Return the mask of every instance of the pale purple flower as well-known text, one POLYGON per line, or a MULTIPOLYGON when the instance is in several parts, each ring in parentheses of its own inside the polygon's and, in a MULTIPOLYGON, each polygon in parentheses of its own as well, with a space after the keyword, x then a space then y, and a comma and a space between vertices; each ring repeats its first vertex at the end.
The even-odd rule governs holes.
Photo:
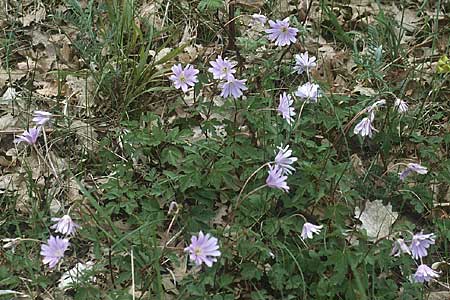
POLYGON ((409 248, 406 244, 404 240, 404 239, 399 238, 394 241, 392 250, 390 255, 398 257, 399 256, 403 253, 411 254, 411 252, 409 248))
POLYGON ((28 130, 23 132, 23 134, 17 137, 14 141, 16 143, 24 142, 30 145, 31 145, 35 144, 40 134, 40 127, 33 127, 35 128, 31 128, 28 130))
POLYGON ((295 168, 291 166, 298 158, 296 157, 292 157, 292 150, 289 149, 289 145, 286 145, 286 147, 277 147, 279 150, 275 158, 275 162, 276 166, 277 166, 283 170, 283 174, 291 174, 295 169, 295 168))
POLYGON ((293 120, 292 116, 295 116, 294 107, 292 106, 294 101, 293 100, 290 95, 286 94, 286 92, 282 92, 284 93, 280 96, 280 102, 277 110, 287 122, 290 125, 293 120))
POLYGON ((431 268, 424 264, 421 264, 417 269, 417 270, 413 276, 414 281, 418 283, 428 282, 434 279, 439 277, 439 274, 431 268))
POLYGON ((263 15, 259 14, 254 14, 253 13, 252 18, 255 23, 258 23, 262 25, 266 25, 265 24, 267 21, 267 17, 263 15))
POLYGON ((305 101, 313 103, 318 101, 319 94, 319 85, 310 83, 311 82, 308 82, 303 85, 298 87, 297 92, 296 90, 295 95, 301 98, 305 101))
POLYGON ((354 130, 354 134, 357 134, 363 137, 368 136, 370 139, 374 133, 372 132, 377 130, 373 127, 371 118, 367 117, 365 117, 355 126, 354 130))
POLYGON ((177 64, 179 65, 174 65, 172 68, 173 75, 172 75, 168 78, 173 81, 175 88, 179 89, 181 88, 183 92, 187 92, 189 86, 193 87, 197 81, 198 83, 197 75, 199 72, 199 70, 195 69, 192 65, 188 64, 183 70, 183 68, 181 64, 177 64))
POLYGON ((45 264, 49 264, 49 268, 53 268, 56 266, 60 259, 64 257, 64 253, 67 249, 69 245, 69 239, 63 239, 57 236, 57 237, 50 236, 46 244, 41 244, 41 250, 40 254, 44 257, 42 262, 45 264))
POLYGON ((266 183, 268 187, 273 188, 280 189, 288 193, 289 189, 289 188, 286 181, 288 177, 283 174, 283 169, 276 165, 273 168, 270 164, 268 174, 269 174, 266 180, 266 183))
POLYGON ((42 126, 46 124, 51 119, 52 115, 51 113, 44 111, 40 111, 38 110, 33 112, 33 117, 32 121, 36 123, 36 125, 38 125, 42 126))
POLYGON ((270 29, 266 29, 265 31, 268 35, 268 39, 271 41, 275 41, 275 45, 280 46, 284 46, 289 45, 296 42, 296 37, 298 29, 289 26, 289 17, 281 21, 279 20, 274 21, 269 20, 270 29))
POLYGON ((399 175, 401 181, 404 181, 409 174, 413 172, 415 172, 419 174, 426 174, 428 173, 428 169, 425 167, 419 164, 414 163, 410 163, 406 166, 408 167, 402 171, 399 175))
POLYGON ((433 233, 429 234, 422 234, 422 232, 420 233, 414 234, 411 242, 410 249, 412 254, 415 259, 418 259, 424 257, 428 255, 427 248, 431 247, 430 246, 430 245, 435 244, 435 237, 433 233))
POLYGON ((407 112, 408 110, 408 106, 407 102, 402 100, 398 98, 396 98, 394 105, 398 112, 402 114, 407 112))
POLYGON ((246 80, 238 80, 233 77, 228 79, 226 82, 220 84, 219 86, 222 90, 220 96, 224 98, 231 96, 235 99, 236 99, 243 95, 243 91, 247 90, 248 89, 245 85, 246 80))
POLYGON ((58 232, 65 235, 73 235, 80 226, 73 221, 69 215, 64 215, 63 217, 59 218, 52 218, 51 220, 56 223, 49 228, 54 229, 57 234, 58 232))
POLYGON ((209 68, 208 71, 213 74, 213 78, 216 79, 223 79, 227 80, 233 78, 233 73, 237 72, 235 71, 237 70, 233 69, 236 64, 236 62, 231 61, 226 58, 224 59, 223 60, 221 56, 217 56, 219 57, 214 61, 211 61, 212 68, 209 68))
POLYGON ((313 234, 319 234, 321 230, 323 227, 323 225, 315 225, 311 223, 307 222, 305 222, 302 229, 301 236, 303 239, 307 239, 307 238, 311 239, 313 238, 313 234))
POLYGON ((309 56, 307 51, 304 53, 295 55, 295 59, 296 65, 295 63, 294 70, 299 74, 301 74, 306 71, 307 72, 313 68, 316 67, 316 57, 314 56, 309 56))
POLYGON ((194 262, 199 267, 203 262, 209 267, 211 267, 213 263, 217 261, 217 258, 222 254, 219 250, 218 239, 207 234, 205 236, 201 230, 197 236, 192 236, 190 245, 184 249, 185 252, 189 252, 190 260, 194 262))

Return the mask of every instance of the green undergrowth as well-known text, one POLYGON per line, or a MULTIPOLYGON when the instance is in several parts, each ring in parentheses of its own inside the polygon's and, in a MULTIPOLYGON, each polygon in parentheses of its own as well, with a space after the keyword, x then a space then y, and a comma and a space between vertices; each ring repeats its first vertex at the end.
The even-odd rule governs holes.
MULTIPOLYGON (((18 192, 1 192, 0 235, 1 239, 22 238, 14 247, 0 248, 0 289, 20 291, 34 299, 201 299, 221 300, 242 299, 425 299, 430 291, 444 290, 448 280, 447 265, 450 220, 448 214, 450 171, 449 94, 448 73, 427 69, 423 62, 438 61, 431 56, 415 61, 402 39, 404 34, 414 34, 419 44, 427 40, 430 51, 441 55, 437 42, 449 32, 427 14, 424 27, 413 32, 382 5, 369 24, 357 26, 347 19, 345 5, 322 0, 310 11, 321 18, 306 23, 297 10, 286 12, 277 1, 268 1, 258 9, 272 19, 290 18, 291 24, 300 30, 296 46, 276 47, 262 33, 256 37, 247 35, 248 25, 236 21, 236 36, 230 35, 225 1, 169 1, 157 7, 156 13, 163 26, 153 18, 140 16, 141 2, 129 0, 65 2, 66 9, 47 18, 54 27, 70 26, 79 32, 71 42, 82 64, 79 70, 66 70, 59 75, 63 79, 74 74, 94 80, 92 115, 59 120, 49 138, 59 155, 71 162, 59 179, 47 173, 45 185, 40 184, 28 168, 26 190, 32 200, 27 210, 19 209, 18 192), (70 241, 71 245, 59 267, 52 271, 42 264, 39 245, 51 235, 52 199, 63 199, 72 216, 82 227, 70 241), (293 73, 294 55, 306 50, 317 57, 318 71, 310 74, 312 81, 320 85, 322 93, 317 104, 295 100, 296 120, 290 127, 276 111, 282 91, 294 93, 297 87, 308 81, 308 75, 293 73), (409 255, 391 256, 393 238, 410 238, 409 232, 435 233, 436 239, 423 263, 441 262, 439 283, 419 284, 410 280, 418 265, 409 255), (247 79, 245 97, 238 99, 219 99, 220 90, 207 71, 210 62, 219 53, 238 62, 236 77, 247 79), (399 216, 390 228, 391 236, 374 239, 369 236, 355 211, 376 200, 390 206, 399 216), (288 179, 289 193, 265 187, 268 168, 256 169, 273 160, 280 145, 289 145, 298 160, 294 165, 296 170, 288 179), (200 230, 219 239, 221 256, 212 267, 195 268, 183 250, 200 230), (188 62, 200 70, 192 100, 170 84, 171 67, 198 44, 207 49, 188 62), (70 124, 78 118, 97 127, 97 143, 94 149, 74 149, 70 124), (374 136, 362 138, 353 132, 359 112, 383 98, 387 104, 377 112, 374 136), (93 262, 92 268, 65 290, 57 289, 61 275, 79 263, 93 262), (428 167, 428 175, 413 174, 403 183, 398 175, 410 161, 428 167), (321 233, 306 241, 300 237, 304 221, 324 225, 321 233), (79 195, 73 201, 67 193, 55 193, 51 186, 73 184, 79 195), (410 110, 400 115, 394 107, 395 98, 407 99, 410 110), (316 43, 322 39, 335 50, 327 57, 316 43), (181 41, 188 25, 196 28, 196 36, 181 41), (177 207, 169 213, 171 202, 177 202, 177 207)), ((234 12, 237 21, 257 11, 251 5, 235 5, 234 12)), ((426 15, 424 7, 415 9, 418 16, 426 15)), ((13 47, 12 39, 6 39, 8 47, 13 47)), ((407 8, 401 1, 400 12, 407 8)), ((36 151, 28 148, 23 155, 36 151)))

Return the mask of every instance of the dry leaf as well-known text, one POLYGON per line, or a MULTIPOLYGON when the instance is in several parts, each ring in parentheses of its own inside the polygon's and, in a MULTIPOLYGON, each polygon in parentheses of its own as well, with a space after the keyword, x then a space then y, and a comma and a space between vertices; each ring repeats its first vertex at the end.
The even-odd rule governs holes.
POLYGON ((0 104, 7 104, 7 105, 11 104, 12 101, 16 98, 17 94, 16 89, 12 87, 8 87, 8 88, 3 95, 1 99, 0 104))
POLYGON ((358 228, 366 230, 367 235, 370 240, 375 240, 389 236, 391 231, 391 227, 394 223, 398 217, 398 213, 392 211, 392 206, 393 205, 389 204, 385 206, 381 200, 376 200, 372 202, 368 201, 366 202, 364 210, 361 211, 359 207, 355 207, 355 218, 361 221, 363 223, 358 228))
POLYGON ((366 174, 366 170, 364 166, 360 157, 359 157, 356 153, 351 155, 351 162, 353 169, 358 176, 362 176, 362 175, 366 174))
MULTIPOLYGON (((16 81, 17 80, 21 80, 19 79, 23 78, 26 74, 27 73, 19 70, 7 70, 0 68, 0 88, 3 88, 4 85, 11 79, 11 80, 10 84, 16 81)), ((0 100, 0 105, 1 103, 1 98, 0 100)))
POLYGON ((36 22, 37 23, 43 20, 46 16, 46 12, 44 7, 43 6, 27 14, 23 17, 19 19, 23 26, 25 27, 29 26, 32 22, 36 22))
POLYGON ((85 148, 91 151, 95 150, 98 146, 97 135, 92 126, 79 120, 75 120, 72 124, 71 128, 74 130, 83 148, 85 148))
POLYGON ((450 292, 448 291, 437 291, 433 292, 430 292, 426 298, 425 296, 425 299, 430 300, 446 300, 450 299, 450 292))
POLYGON ((142 19, 146 19, 149 23, 150 24, 158 30, 161 30, 163 26, 162 20, 159 16, 158 10, 161 8, 161 4, 157 1, 144 1, 143 5, 139 8, 138 16, 142 18, 142 19))
MULTIPOLYGON (((264 3, 264 1, 262 0, 236 0, 235 2, 237 5, 242 6, 247 9, 250 9, 259 10, 263 7, 264 3)), ((282 0, 281 2, 283 2, 282 0)), ((285 0, 284 2, 286 2, 285 0)))
POLYGON ((61 202, 56 199, 57 198, 52 197, 52 198, 49 209, 51 214, 53 215, 57 215, 62 208, 62 206, 61 202))
MULTIPOLYGON (((89 261, 84 264, 82 263, 77 263, 74 267, 67 271, 63 273, 63 274, 59 280, 59 283, 58 288, 62 290, 64 290, 68 288, 74 284, 78 284, 83 281, 81 281, 83 274, 87 271, 91 270, 94 264, 94 262, 93 261, 89 261)), ((93 277, 90 277, 89 280, 93 280, 93 277)))
POLYGON ((57 155, 52 151, 49 151, 46 157, 49 161, 52 167, 57 173, 57 174, 61 174, 68 169, 68 165, 66 161, 66 159, 62 158, 57 155))
POLYGON ((25 173, 31 172, 32 178, 33 179, 37 179, 43 174, 46 172, 46 168, 44 163, 40 160, 42 159, 36 155, 35 152, 32 152, 31 156, 25 157, 20 159, 21 163, 21 166, 18 171, 21 173, 25 173))
POLYGON ((47 97, 58 96, 58 81, 54 80, 53 81, 47 82, 42 82, 42 87, 41 89, 37 89, 36 92, 39 94, 47 97))
POLYGON ((376 93, 372 88, 365 87, 358 85, 353 89, 352 93, 358 93, 362 95, 369 96, 369 97, 377 94, 376 93))
POLYGON ((95 87, 94 80, 92 76, 85 78, 80 78, 70 75, 66 77, 66 83, 70 88, 77 98, 78 100, 77 107, 84 109, 89 116, 92 110, 88 109, 94 107, 94 99, 93 94, 95 87))
POLYGON ((229 213, 228 208, 229 207, 220 203, 216 203, 216 208, 217 206, 215 217, 211 220, 212 224, 217 225, 223 225, 225 224, 224 217, 228 215, 229 213))
POLYGON ((0 176, 0 194, 2 194, 6 192, 7 191, 14 191, 18 189, 20 185, 23 180, 22 176, 18 174, 5 174, 7 175, 0 176))
POLYGON ((12 115, 8 113, 0 118, 0 130, 5 130, 7 129, 16 127, 18 122, 17 118, 13 117, 12 115))

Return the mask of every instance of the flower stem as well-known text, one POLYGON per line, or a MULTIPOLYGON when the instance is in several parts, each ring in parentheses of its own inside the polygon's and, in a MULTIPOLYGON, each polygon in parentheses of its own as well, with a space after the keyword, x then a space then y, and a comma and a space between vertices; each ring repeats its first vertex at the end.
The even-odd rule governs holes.
POLYGON ((244 200, 240 200, 243 192, 246 186, 252 177, 256 175, 260 170, 269 165, 269 163, 265 163, 250 175, 245 182, 238 196, 237 201, 235 206, 235 210, 239 207, 240 203, 244 200))
POLYGON ((243 197, 241 198, 239 202, 238 201, 235 207, 235 210, 237 210, 243 201, 250 196, 260 190, 268 186, 266 185, 268 184, 264 184, 264 185, 258 187, 251 191, 243 197))

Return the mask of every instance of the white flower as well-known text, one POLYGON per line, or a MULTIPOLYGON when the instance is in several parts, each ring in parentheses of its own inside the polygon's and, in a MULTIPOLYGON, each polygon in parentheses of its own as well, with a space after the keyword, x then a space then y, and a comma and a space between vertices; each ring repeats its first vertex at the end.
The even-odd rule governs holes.
POLYGON ((311 239, 313 238, 313 234, 319 234, 321 230, 323 227, 323 225, 315 225, 311 223, 307 222, 303 225, 301 236, 303 239, 307 239, 307 238, 311 239))
POLYGON ((395 256, 396 257, 400 256, 403 253, 411 254, 411 252, 409 248, 406 244, 404 240, 400 238, 394 241, 393 246, 391 253, 391 255, 395 256))
POLYGON ((32 121, 36 123, 36 125, 38 125, 42 126, 46 124, 52 118, 52 114, 48 112, 44 111, 37 110, 33 112, 33 117, 32 121))
POLYGON ((404 181, 409 174, 413 172, 415 172, 419 174, 426 174, 428 173, 428 169, 425 167, 419 164, 415 163, 409 163, 407 166, 406 170, 405 168, 400 174, 399 172, 399 177, 401 181, 404 181))
POLYGON ((396 98, 394 105, 398 112, 402 114, 407 112, 408 110, 408 106, 407 102, 402 100, 398 98, 396 98))
POLYGON ((440 275, 431 268, 424 264, 421 264, 418 268, 416 272, 413 276, 414 281, 419 283, 428 282, 435 278, 438 278, 439 276, 440 275))
POLYGON ((376 111, 376 110, 380 108, 386 104, 386 100, 382 99, 377 101, 367 108, 367 111, 370 112, 376 111))
POLYGON ((431 245, 435 244, 435 237, 433 233, 428 234, 424 234, 422 232, 414 234, 411 243, 410 248, 412 255, 415 259, 419 259, 420 258, 425 257, 429 254, 427 250, 430 246, 431 245))
POLYGON ((80 226, 74 222, 73 221, 69 215, 64 215, 63 217, 59 218, 52 218, 52 221, 56 222, 58 222, 49 228, 55 229, 55 232, 57 232, 61 233, 65 235, 70 235, 75 234, 76 231, 80 226))
POLYGON ((254 14, 253 13, 252 18, 255 23, 258 23, 262 25, 266 25, 265 24, 267 21, 267 17, 263 15, 259 14, 254 14))
POLYGON ((373 127, 371 118, 367 117, 365 117, 355 126, 354 130, 354 134, 357 134, 363 137, 367 136, 370 138, 372 137, 374 129, 375 131, 377 130, 373 127))
POLYGON ((289 145, 285 146, 287 147, 277 147, 279 150, 275 158, 275 163, 277 166, 283 170, 283 174, 291 174, 295 169, 295 168, 291 166, 298 158, 296 157, 292 157, 292 150, 289 149, 289 145))
POLYGON ((308 52, 303 53, 295 55, 295 59, 296 65, 295 63, 294 70, 299 74, 301 74, 306 71, 307 72, 313 68, 316 67, 316 57, 314 56, 309 57, 308 52))
POLYGON ((280 102, 277 111, 278 111, 290 126, 293 120, 293 118, 292 117, 296 115, 294 110, 293 103, 294 102, 290 95, 289 95, 284 92, 283 93, 280 97, 280 102))
POLYGON ((299 87, 295 93, 295 95, 303 99, 308 102, 317 102, 319 95, 319 85, 310 83, 311 82, 308 82, 303 85, 299 87))
POLYGON ((172 201, 169 206, 168 212, 169 216, 174 210, 176 215, 177 212, 178 213, 179 208, 178 204, 174 201, 172 201))

